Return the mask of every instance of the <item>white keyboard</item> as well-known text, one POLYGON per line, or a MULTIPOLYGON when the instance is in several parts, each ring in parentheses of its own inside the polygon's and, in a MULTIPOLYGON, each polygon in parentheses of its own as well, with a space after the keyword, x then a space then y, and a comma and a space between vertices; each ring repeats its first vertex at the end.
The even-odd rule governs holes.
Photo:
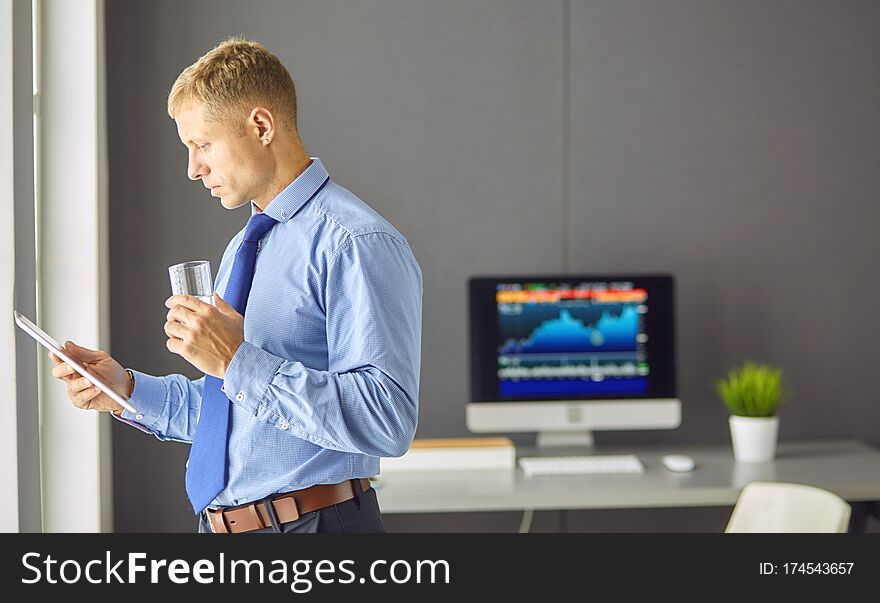
POLYGON ((527 457, 520 458, 518 462, 527 477, 547 475, 602 474, 637 474, 644 473, 644 466, 636 455, 588 455, 583 456, 527 457))

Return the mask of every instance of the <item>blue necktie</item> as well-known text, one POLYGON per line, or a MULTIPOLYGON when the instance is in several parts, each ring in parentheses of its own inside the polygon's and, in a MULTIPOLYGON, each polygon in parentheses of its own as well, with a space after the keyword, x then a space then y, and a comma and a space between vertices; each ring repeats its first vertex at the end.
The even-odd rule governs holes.
MULTIPOLYGON (((190 453, 185 480, 187 493, 196 515, 203 511, 225 487, 228 479, 227 456, 228 432, 230 413, 230 401, 225 393, 220 390, 223 380, 207 374, 204 383, 199 420, 190 453)), ((225 292, 225 300, 240 314, 244 316, 253 278, 258 241, 278 222, 263 213, 255 213, 248 221, 243 239, 236 253, 232 269, 225 292)))

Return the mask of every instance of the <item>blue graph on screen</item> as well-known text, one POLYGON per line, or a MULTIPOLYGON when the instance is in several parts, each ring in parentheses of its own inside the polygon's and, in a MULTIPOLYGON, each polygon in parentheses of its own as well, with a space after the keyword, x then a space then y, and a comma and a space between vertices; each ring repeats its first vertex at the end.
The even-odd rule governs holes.
POLYGON ((498 304, 500 344, 498 348, 498 382, 500 395, 513 398, 532 396, 546 397, 565 396, 597 397, 641 395, 647 391, 649 367, 644 355, 644 336, 640 303, 567 301, 559 302, 498 304))
POLYGON ((526 304, 519 307, 519 311, 513 315, 500 314, 501 335, 506 338, 498 350, 502 354, 538 354, 584 352, 620 352, 636 350, 639 327, 639 314, 635 304, 592 304, 562 308, 549 304, 526 304), (526 337, 515 337, 526 329, 530 330, 526 337), (546 316, 548 310, 557 315, 554 319, 546 316))

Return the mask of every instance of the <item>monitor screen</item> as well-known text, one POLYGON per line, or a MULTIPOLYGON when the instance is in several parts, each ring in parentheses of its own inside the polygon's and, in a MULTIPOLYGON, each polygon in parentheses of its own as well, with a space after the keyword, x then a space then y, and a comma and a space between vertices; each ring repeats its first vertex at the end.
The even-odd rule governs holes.
POLYGON ((601 400, 675 397, 673 298, 673 282, 670 275, 655 276, 566 276, 474 278, 470 280, 471 401, 601 400))

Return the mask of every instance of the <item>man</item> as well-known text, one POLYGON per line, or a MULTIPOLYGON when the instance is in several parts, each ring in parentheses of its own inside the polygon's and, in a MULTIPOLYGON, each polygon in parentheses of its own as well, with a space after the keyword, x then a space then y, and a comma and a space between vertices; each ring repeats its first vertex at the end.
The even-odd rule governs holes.
POLYGON ((251 203, 251 218, 226 248, 216 276, 213 306, 192 296, 174 295, 167 300, 166 348, 181 356, 206 375, 194 382, 179 374, 157 377, 124 368, 108 354, 67 343, 67 349, 129 396, 138 413, 126 411, 55 356, 54 376, 66 381, 70 399, 78 408, 112 412, 115 417, 161 439, 192 443, 186 477, 186 492, 200 521, 199 532, 384 532, 376 496, 367 478, 379 473, 379 457, 401 456, 409 448, 417 423, 422 291, 422 273, 405 237, 373 209, 331 180, 319 158, 310 158, 297 134, 295 89, 291 77, 278 58, 259 44, 233 37, 217 46, 180 74, 168 97, 168 111, 188 152, 188 177, 200 181, 229 210, 251 203))

